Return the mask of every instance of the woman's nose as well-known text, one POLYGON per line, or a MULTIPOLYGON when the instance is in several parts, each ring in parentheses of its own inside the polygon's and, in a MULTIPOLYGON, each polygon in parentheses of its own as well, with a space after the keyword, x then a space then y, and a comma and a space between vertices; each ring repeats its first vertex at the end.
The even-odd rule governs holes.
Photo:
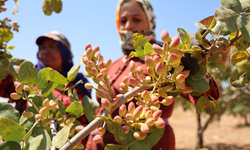
POLYGON ((51 49, 49 48, 42 48, 44 49, 40 49, 39 52, 42 54, 46 54, 50 53, 51 49))
POLYGON ((125 25, 125 30, 133 30, 133 25, 131 21, 129 20, 128 20, 125 25))

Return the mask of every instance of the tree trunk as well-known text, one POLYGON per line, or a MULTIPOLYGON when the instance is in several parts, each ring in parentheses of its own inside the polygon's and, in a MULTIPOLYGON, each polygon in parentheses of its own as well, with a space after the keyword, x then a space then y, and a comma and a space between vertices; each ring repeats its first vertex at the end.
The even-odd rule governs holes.
POLYGON ((197 140, 196 149, 199 149, 203 147, 203 131, 201 123, 201 114, 197 114, 197 122, 198 126, 197 133, 197 140))
POLYGON ((244 113, 243 116, 245 123, 246 126, 250 125, 249 124, 248 119, 248 117, 247 113, 244 113))
POLYGON ((197 114, 197 125, 198 123, 197 138, 196 149, 204 148, 203 147, 203 134, 205 130, 206 130, 208 126, 212 121, 212 120, 215 115, 215 114, 211 112, 209 113, 209 117, 208 119, 205 123, 203 127, 202 128, 201 121, 201 114, 197 114))

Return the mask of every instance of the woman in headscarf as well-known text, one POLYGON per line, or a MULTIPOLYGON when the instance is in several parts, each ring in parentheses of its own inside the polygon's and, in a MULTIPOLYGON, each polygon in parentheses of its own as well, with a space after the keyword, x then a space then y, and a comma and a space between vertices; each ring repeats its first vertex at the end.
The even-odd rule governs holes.
MULTIPOLYGON (((141 66, 142 68, 146 68, 145 62, 137 57, 129 58, 128 56, 134 49, 132 41, 134 33, 140 33, 144 35, 152 44, 156 44, 161 45, 162 43, 156 41, 155 32, 155 17, 153 9, 149 1, 147 0, 120 0, 118 3, 116 15, 116 21, 118 34, 120 35, 120 42, 122 50, 124 56, 113 62, 109 68, 108 75, 112 91, 115 95, 120 94, 120 84, 124 76, 128 76, 130 71, 129 66, 130 61, 133 60, 136 66, 141 66)), ((166 123, 165 130, 162 137, 156 145, 151 149, 156 150, 175 150, 175 138, 174 133, 171 127, 168 122, 168 118, 171 116, 174 106, 174 101, 171 105, 167 106, 161 106, 162 113, 162 117, 166 123)), ((90 135, 88 140, 86 150, 103 150, 107 144, 119 144, 111 133, 107 131, 102 138, 101 142, 97 144, 93 142, 93 137, 99 132, 93 131, 90 135)), ((210 89, 205 94, 210 95, 217 100, 220 96, 219 87, 214 79, 211 76, 210 83, 210 89)), ((191 95, 182 93, 181 95, 186 99, 194 104, 196 104, 198 97, 192 97, 191 95)), ((98 109, 97 114, 99 115, 104 109, 101 104, 98 109)), ((112 113, 112 117, 118 115, 118 109, 112 113)), ((147 75, 146 70, 144 70, 144 77, 148 76, 147 75)), ((100 100, 98 97, 97 99, 100 104, 100 100)))
MULTIPOLYGON (((67 77, 67 73, 71 68, 73 66, 73 62, 72 60, 73 56, 71 52, 71 49, 70 44, 64 35, 56 31, 53 31, 49 33, 44 35, 37 38, 36 43, 39 46, 37 54, 38 62, 35 66, 37 72, 46 67, 50 67, 55 70, 56 70, 62 74, 63 76, 67 77)), ((15 89, 13 81, 13 77, 9 73, 5 80, 2 81, 0 91, 0 96, 3 97, 10 98, 9 103, 15 103, 15 108, 21 113, 27 108, 28 104, 26 100, 21 99, 17 101, 16 100, 12 100, 10 97, 10 93, 15 92, 15 89)), ((75 88, 77 92, 79 99, 80 102, 85 95, 86 95, 91 98, 91 90, 85 88, 83 84, 78 84, 75 88)), ((66 107, 70 105, 70 100, 66 93, 63 95, 62 91, 55 89, 54 88, 53 93, 57 99, 63 99, 63 105, 66 107)), ((87 79, 82 73, 78 73, 74 81, 69 83, 68 86, 71 86, 80 80, 81 80, 85 83, 89 82, 87 79)), ((87 119, 83 116, 79 118, 79 121, 83 124, 87 123, 87 119)))
MULTIPOLYGON (((50 67, 55 70, 56 70, 64 76, 67 77, 67 74, 69 70, 73 67, 73 60, 72 62, 73 55, 71 51, 70 43, 68 41, 64 35, 56 31, 52 31, 49 33, 44 35, 37 38, 36 43, 39 47, 39 49, 37 55, 38 59, 38 63, 35 65, 37 72, 46 67, 50 67)), ((86 95, 91 98, 91 90, 85 88, 83 84, 78 84, 76 87, 77 93, 80 101, 86 95)), ((54 89, 54 94, 57 99, 61 99, 61 95, 62 96, 64 97, 63 105, 65 106, 69 106, 70 105, 70 101, 66 94, 64 95, 63 96, 61 91, 54 89)), ((84 84, 89 82, 85 76, 81 73, 78 73, 75 79, 72 83, 69 83, 69 86, 71 86, 81 80, 82 80, 84 84)))

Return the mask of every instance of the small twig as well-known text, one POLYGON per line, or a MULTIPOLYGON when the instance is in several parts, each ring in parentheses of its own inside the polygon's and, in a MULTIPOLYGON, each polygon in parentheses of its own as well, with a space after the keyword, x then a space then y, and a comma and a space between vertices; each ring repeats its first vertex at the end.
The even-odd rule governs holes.
POLYGON ((32 101, 27 98, 29 97, 24 98, 30 103, 33 105, 31 106, 35 106, 34 107, 39 114, 39 109, 37 107, 32 101))
MULTIPOLYGON (((69 150, 73 148, 79 142, 83 139, 93 131, 100 125, 102 124, 104 120, 102 118, 98 117, 96 117, 93 121, 89 123, 86 127, 79 132, 63 146, 60 150, 69 150)), ((137 93, 138 93, 147 89, 149 87, 142 86, 144 87, 136 87, 130 91, 126 93, 121 97, 118 99, 116 105, 114 105, 111 109, 110 113, 112 113, 114 111, 127 100, 137 95, 137 93)), ((108 111, 106 110, 104 110, 101 115, 106 117, 108 115, 108 111)))
MULTIPOLYGON (((58 109, 55 109, 57 110, 53 113, 53 117, 51 119, 50 125, 52 136, 52 144, 57 133, 56 127, 56 123, 55 118, 56 114, 58 111, 58 109)), ((56 150, 56 148, 57 147, 53 146, 52 145, 51 150, 56 150)))
POLYGON ((250 57, 250 55, 248 51, 244 48, 238 45, 234 45, 232 46, 238 47, 242 49, 246 52, 249 57, 250 57))

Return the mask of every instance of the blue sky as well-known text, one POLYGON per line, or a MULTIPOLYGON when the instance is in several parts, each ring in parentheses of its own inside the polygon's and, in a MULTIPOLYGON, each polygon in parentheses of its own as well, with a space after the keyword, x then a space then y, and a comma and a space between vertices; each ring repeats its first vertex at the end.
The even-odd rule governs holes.
MULTIPOLYGON (((109 58, 114 61, 123 55, 119 44, 119 38, 116 30, 115 17, 117 0, 83 0, 79 1, 67 0, 62 0, 63 6, 61 13, 57 14, 53 12, 51 16, 46 16, 42 10, 43 0, 28 0, 20 1, 18 7, 19 14, 12 15, 12 10, 14 6, 14 0, 8 0, 5 5, 8 9, 6 12, 0 13, 0 18, 3 19, 7 17, 13 21, 17 21, 20 26, 20 32, 14 32, 14 39, 10 41, 8 45, 15 46, 15 49, 10 52, 14 57, 18 57, 30 61, 35 64, 37 63, 36 55, 38 48, 35 42, 37 37, 53 30, 57 30, 66 36, 70 42, 72 51, 74 55, 73 61, 76 66, 83 55, 85 44, 89 43, 93 46, 97 45, 100 46, 100 50, 105 60, 109 58)), ((209 16, 214 15, 214 10, 219 7, 222 6, 219 0, 188 0, 190 1, 182 0, 150 0, 151 3, 154 9, 156 17, 156 34, 157 40, 160 40, 160 35, 162 30, 167 29, 171 37, 177 35, 177 27, 184 28, 189 33, 195 33, 198 28, 194 24, 209 16)), ((84 65, 82 65, 80 72, 84 73, 84 65)))

